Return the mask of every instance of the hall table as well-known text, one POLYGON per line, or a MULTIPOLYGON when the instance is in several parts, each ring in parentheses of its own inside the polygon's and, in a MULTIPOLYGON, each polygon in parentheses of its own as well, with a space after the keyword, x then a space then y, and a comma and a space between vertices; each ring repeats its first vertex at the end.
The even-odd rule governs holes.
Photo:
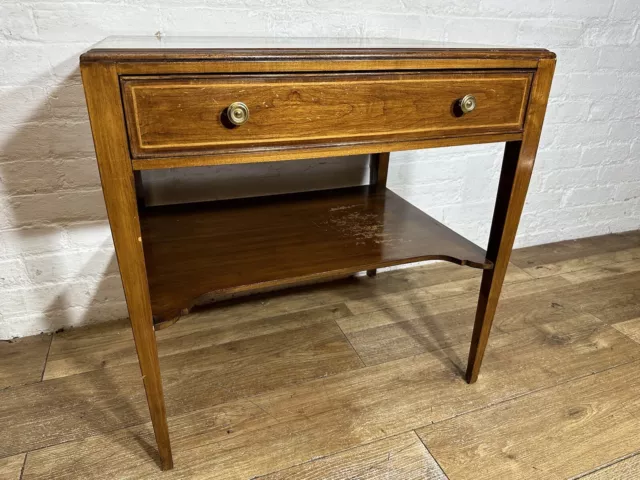
POLYGON ((466 375, 469 384, 477 380, 534 164, 555 65, 555 55, 547 50, 476 47, 414 41, 381 40, 220 38, 214 37, 109 37, 79 57, 102 186, 162 468, 169 469, 173 466, 154 329, 170 324, 206 295, 242 292, 367 271, 373 277, 377 268, 426 260, 444 260, 483 269, 482 280, 466 375), (487 251, 465 239, 386 188, 390 152, 493 142, 506 143, 487 251), (365 186, 233 200, 165 206, 145 206, 140 170, 271 162, 369 153, 371 183, 365 186))

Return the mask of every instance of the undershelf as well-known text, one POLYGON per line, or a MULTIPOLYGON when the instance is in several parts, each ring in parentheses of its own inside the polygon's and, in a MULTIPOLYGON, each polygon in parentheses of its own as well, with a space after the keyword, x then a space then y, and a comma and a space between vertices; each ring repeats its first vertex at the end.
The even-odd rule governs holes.
POLYGON ((142 208, 141 215, 144 249, 153 313, 156 321, 167 321, 177 317, 183 309, 190 308, 199 298, 212 293, 231 293, 347 274, 389 266, 426 260, 444 260, 483 269, 493 268, 492 263, 485 258, 485 251, 456 233, 387 189, 378 190, 365 186, 322 191, 192 204, 142 208))

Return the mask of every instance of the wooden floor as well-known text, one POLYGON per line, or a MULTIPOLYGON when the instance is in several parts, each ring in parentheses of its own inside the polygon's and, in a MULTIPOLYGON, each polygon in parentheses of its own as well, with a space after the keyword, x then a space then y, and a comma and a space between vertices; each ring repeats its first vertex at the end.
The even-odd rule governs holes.
POLYGON ((126 321, 0 343, 0 479, 119 479, 123 478, 300 479, 549 479, 582 478, 586 480, 640 478, 640 231, 518 250, 514 254, 478 384, 467 385, 463 379, 481 271, 443 263, 379 274, 377 278, 355 278, 256 297, 194 313, 158 334, 175 468, 162 474, 158 469, 153 436, 131 334, 126 321))

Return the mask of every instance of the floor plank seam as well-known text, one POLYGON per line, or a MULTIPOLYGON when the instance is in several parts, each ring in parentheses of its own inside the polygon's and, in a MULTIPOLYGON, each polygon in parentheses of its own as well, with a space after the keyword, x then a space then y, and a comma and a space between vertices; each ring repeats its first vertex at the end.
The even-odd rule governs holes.
POLYGON ((48 360, 49 355, 50 353, 53 340, 55 333, 52 333, 46 355, 44 361, 40 379, 41 383, 44 379, 44 377, 48 360))
POLYGON ((598 466, 588 471, 580 473, 577 475, 569 478, 569 480, 578 480, 594 473, 605 469, 612 466, 629 459, 640 455, 640 450, 631 453, 622 457, 620 457, 609 462, 598 466))
MULTIPOLYGON (((423 425, 419 425, 407 430, 399 432, 386 436, 378 438, 369 442, 345 449, 341 450, 301 463, 304 464, 318 459, 348 451, 359 446, 365 446, 371 443, 406 433, 415 431, 433 425, 452 420, 458 417, 497 406, 504 403, 511 401, 542 391, 558 387, 564 384, 602 373, 617 368, 634 363, 640 363, 640 359, 615 365, 602 370, 571 378, 553 385, 536 389, 503 399, 497 402, 456 414, 450 417, 423 425)), ((112 433, 147 424, 151 422, 143 422, 124 426, 109 432, 102 432, 77 439, 73 439, 33 449, 23 452, 15 452, 25 454, 65 444, 107 435, 112 433)), ((265 393, 262 393, 242 398, 238 398, 238 401, 247 401, 252 404, 272 418, 279 424, 283 422, 275 417, 269 412, 251 400, 264 394, 265 393)), ((188 413, 194 413, 207 408, 189 411, 188 413)), ((310 382, 320 380, 313 378, 310 382)), ((293 465, 285 468, 290 468, 297 465, 293 465)), ((174 418, 170 416, 169 419, 174 418)))
POLYGON ((22 466, 20 471, 19 480, 22 480, 24 473, 26 465, 27 458, 28 456, 28 452, 26 452, 23 461, 22 466))
MULTIPOLYGON (((523 273, 527 276, 530 277, 526 280, 522 280, 522 282, 527 281, 533 280, 537 280, 539 278, 532 275, 527 271, 523 268, 515 264, 512 264, 516 267, 523 273)), ((505 278, 505 284, 507 283, 505 278)), ((515 283, 519 283, 521 282, 517 282, 515 283)))
MULTIPOLYGON (((261 478, 305 465, 331 457, 343 454, 359 448, 367 447, 368 446, 384 440, 400 436, 411 432, 415 433, 414 429, 400 432, 377 438, 364 443, 360 443, 344 449, 338 450, 322 455, 314 457, 308 460, 279 469, 255 476, 248 480, 258 480, 261 478)), ((412 447, 409 444, 409 446, 399 449, 396 453, 402 452, 412 447)), ((423 443, 417 434, 416 435, 419 440, 423 443)))
POLYGON ((435 455, 432 454, 428 447, 426 443, 418 434, 416 430, 416 429, 412 430, 412 431, 419 440, 424 447, 437 465, 446 480, 450 480, 444 469, 438 460, 435 455))
MULTIPOLYGON (((368 366, 363 360, 360 355, 360 354, 354 346, 351 341, 348 337, 344 332, 339 323, 335 320, 334 321, 335 323, 341 332, 343 336, 357 356, 361 364, 361 368, 367 367, 368 366)), ((345 308, 350 311, 348 307, 345 308)))
MULTIPOLYGON (((640 345, 640 339, 633 338, 633 337, 626 332, 617 328, 615 324, 607 324, 616 330, 617 331, 624 335, 624 336, 632 341, 637 344, 640 345)), ((600 320, 597 316, 598 320, 600 320)))
POLYGON ((588 373, 567 379, 549 386, 542 387, 518 394, 483 406, 459 413, 444 419, 431 422, 428 424, 418 426, 413 429, 417 430, 448 421, 452 420, 459 417, 495 407, 508 402, 512 401, 543 391, 548 390, 576 381, 596 375, 621 367, 636 363, 640 364, 640 359, 635 359, 630 361, 611 366, 601 370, 588 373))

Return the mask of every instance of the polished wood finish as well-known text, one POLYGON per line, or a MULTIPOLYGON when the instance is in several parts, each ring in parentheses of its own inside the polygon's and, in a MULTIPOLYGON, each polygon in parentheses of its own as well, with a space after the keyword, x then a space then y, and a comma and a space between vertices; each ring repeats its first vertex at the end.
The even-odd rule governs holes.
POLYGON ((223 152, 232 153, 234 148, 282 147, 288 145, 333 145, 345 143, 374 143, 388 138, 397 142, 440 136, 521 131, 531 77, 529 73, 483 73, 441 74, 404 73, 357 75, 253 75, 189 77, 123 77, 122 84, 132 157, 137 159, 145 157, 223 152), (238 126, 231 124, 226 117, 227 106, 239 100, 249 107, 250 117, 245 124, 238 126), (456 109, 457 102, 467 94, 473 94, 479 103, 474 111, 464 114, 456 109))
POLYGON ((516 141, 522 139, 522 133, 504 133, 502 134, 489 134, 462 136, 446 136, 422 140, 397 142, 385 141, 370 143, 329 146, 301 145, 291 145, 284 149, 276 148, 269 150, 250 148, 237 149, 232 153, 217 152, 213 155, 195 155, 164 157, 132 160, 134 170, 142 170, 155 169, 254 163, 320 158, 331 156, 367 154, 374 152, 386 152, 477 144, 516 141))
POLYGON ((80 65, 85 91, 104 196, 133 332, 151 417, 153 423, 160 456, 162 469, 170 469, 173 465, 160 372, 144 257, 136 197, 135 182, 128 151, 126 133, 122 119, 123 115, 117 71, 114 64, 93 63, 80 65))
POLYGON ((471 344, 466 378, 469 383, 474 383, 477 379, 500 295, 502 284, 510 257, 532 172, 536 155, 555 66, 555 59, 542 59, 535 75, 527 115, 523 140, 519 142, 509 142, 506 146, 487 252, 488 257, 495 265, 491 272, 483 275, 475 326, 471 344))
MULTIPOLYGON (((534 160, 556 56, 542 49, 470 48, 391 41, 388 46, 372 41, 309 47, 308 42, 264 40, 258 48, 246 39, 237 40, 237 49, 220 39, 161 40, 115 39, 82 55, 81 66, 102 182, 161 465, 167 470, 172 464, 153 317, 166 322, 207 294, 227 294, 343 275, 363 270, 374 276, 376 268, 427 259, 444 259, 485 269, 469 359, 467 378, 470 383, 477 378, 507 267, 534 160), (389 152, 419 148, 487 143, 508 142, 487 254, 386 189, 389 152), (371 185, 342 190, 185 206, 145 207, 138 170, 290 160, 352 154, 372 154, 371 185), (232 128, 222 120, 228 103, 244 101, 251 111, 248 123, 232 128), (476 110, 462 115, 456 102, 469 93, 479 100, 476 110)), ((421 292, 422 297, 440 298, 442 291, 421 292)), ((212 396, 229 393, 221 387, 212 396)), ((467 291, 472 283, 456 287, 467 291)))
POLYGON ((329 277, 336 277, 375 268, 425 260, 444 260, 480 268, 492 268, 492 263, 485 260, 485 252, 387 189, 371 190, 376 187, 355 187, 343 189, 186 205, 148 208, 141 213, 142 232, 151 296, 152 311, 158 321, 169 320, 194 304, 198 298, 208 293, 232 293, 329 277))
POLYGON ((536 68, 540 58, 555 58, 555 54, 544 49, 492 48, 481 45, 465 45, 448 42, 435 42, 391 39, 315 38, 282 38, 166 37, 161 39, 133 37, 110 37, 80 57, 83 62, 117 61, 122 74, 154 72, 158 74, 191 73, 236 73, 240 61, 243 73, 268 72, 362 71, 423 70, 490 68, 495 69, 536 68))

